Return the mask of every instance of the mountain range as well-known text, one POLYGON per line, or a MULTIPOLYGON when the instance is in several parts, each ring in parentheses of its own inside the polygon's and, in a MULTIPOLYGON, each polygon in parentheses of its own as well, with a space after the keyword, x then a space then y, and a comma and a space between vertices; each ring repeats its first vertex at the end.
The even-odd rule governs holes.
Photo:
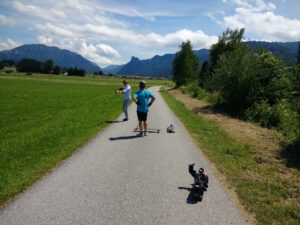
MULTIPOLYGON (((126 75, 136 75, 172 78, 172 62, 174 59, 176 53, 172 54, 166 54, 161 56, 157 55, 149 59, 142 60, 134 56, 131 59, 128 63, 121 65, 110 65, 102 69, 97 65, 78 54, 64 49, 60 49, 56 47, 51 47, 39 44, 33 44, 31 45, 23 45, 10 50, 0 51, 0 60, 8 59, 12 59, 15 61, 19 61, 23 58, 32 58, 39 61, 45 61, 48 59, 52 59, 56 65, 66 68, 75 67, 84 69, 88 72, 97 72, 102 70, 107 73, 126 75)), ((270 50, 273 54, 282 56, 281 57, 285 60, 287 64, 295 64, 297 60, 298 48, 298 42, 263 42, 249 41, 245 43, 252 49, 263 48, 270 50)), ((193 51, 198 57, 201 64, 209 59, 210 52, 207 48, 193 51)))
POLYGON ((31 58, 43 62, 49 59, 53 60, 54 64, 64 68, 76 67, 80 69, 83 69, 89 72, 97 72, 101 70, 99 66, 76 53, 68 50, 62 49, 55 47, 50 47, 45 45, 39 44, 31 44, 27 45, 23 45, 16 48, 10 50, 0 51, 0 60, 8 59, 12 59, 17 62, 24 58, 31 58))
MULTIPOLYGON (((162 76, 169 78, 173 77, 172 76, 172 62, 175 57, 175 53, 173 54, 167 54, 160 56, 157 55, 149 59, 141 60, 139 58, 132 56, 131 60, 127 64, 121 65, 115 65, 103 68, 103 71, 107 73, 127 75, 139 75, 159 77, 162 76)), ((260 48, 264 48, 271 51, 273 54, 281 56, 285 60, 287 64, 295 64, 297 60, 298 48, 298 42, 262 42, 250 41, 245 43, 252 49, 260 48)), ((198 50, 193 51, 198 57, 201 64, 208 60, 210 52, 208 49, 202 49, 198 50)))

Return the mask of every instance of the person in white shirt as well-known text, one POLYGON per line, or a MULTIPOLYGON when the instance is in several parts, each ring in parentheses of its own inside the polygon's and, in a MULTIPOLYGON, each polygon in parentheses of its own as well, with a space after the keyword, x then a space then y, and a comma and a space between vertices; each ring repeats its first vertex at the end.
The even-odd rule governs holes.
POLYGON ((124 89, 122 90, 118 90, 117 93, 123 93, 124 95, 123 107, 123 111, 125 115, 125 119, 124 117, 123 121, 128 121, 129 117, 128 119, 128 113, 127 109, 129 104, 131 100, 131 87, 128 83, 127 80, 123 80, 124 89))

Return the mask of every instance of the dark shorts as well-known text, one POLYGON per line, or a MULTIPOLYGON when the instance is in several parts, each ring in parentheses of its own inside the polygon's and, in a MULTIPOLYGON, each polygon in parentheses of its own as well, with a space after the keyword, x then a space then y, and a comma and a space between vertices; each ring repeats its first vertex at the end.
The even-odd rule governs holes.
POLYGON ((147 112, 141 112, 137 111, 138 120, 141 121, 147 121, 147 112))

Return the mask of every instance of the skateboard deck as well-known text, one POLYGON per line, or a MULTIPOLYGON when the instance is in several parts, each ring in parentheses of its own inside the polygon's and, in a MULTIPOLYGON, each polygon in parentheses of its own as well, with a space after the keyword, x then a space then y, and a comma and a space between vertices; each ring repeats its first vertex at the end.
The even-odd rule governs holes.
MULTIPOLYGON (((147 131, 149 133, 160 133, 160 129, 152 128, 148 128, 147 131)), ((135 129, 134 127, 134 132, 139 132, 139 128, 137 126, 135 129)))

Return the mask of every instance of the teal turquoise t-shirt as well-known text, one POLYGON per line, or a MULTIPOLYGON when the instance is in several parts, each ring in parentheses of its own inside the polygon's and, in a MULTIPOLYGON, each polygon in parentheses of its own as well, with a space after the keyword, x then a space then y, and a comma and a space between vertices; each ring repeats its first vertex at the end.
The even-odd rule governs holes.
POLYGON ((143 89, 145 90, 140 90, 135 93, 134 96, 138 101, 140 104, 141 102, 141 104, 137 106, 137 111, 140 112, 148 112, 148 107, 149 99, 155 98, 154 97, 154 96, 150 91, 143 89))

